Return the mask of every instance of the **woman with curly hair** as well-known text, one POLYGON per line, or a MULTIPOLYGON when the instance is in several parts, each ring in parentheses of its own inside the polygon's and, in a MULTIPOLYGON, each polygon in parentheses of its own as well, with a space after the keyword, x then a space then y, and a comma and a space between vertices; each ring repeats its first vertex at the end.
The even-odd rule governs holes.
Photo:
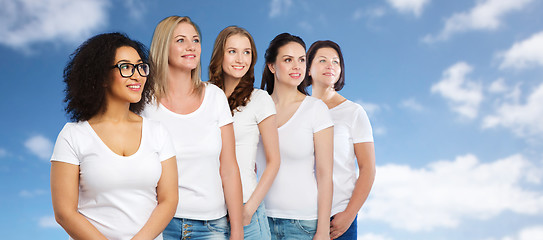
MULTIPOLYGON (((282 33, 275 37, 270 43, 265 55, 265 67, 262 78, 262 88, 267 90, 274 102, 277 112, 276 116, 278 129, 281 166, 265 200, 272 239, 314 239, 329 240, 330 214, 332 199, 333 133, 333 124, 326 106, 321 100, 306 95, 305 90, 299 86, 305 77, 306 63, 305 44, 301 38, 287 33, 282 33)), ((259 170, 266 167, 261 165, 265 157, 259 145, 259 151, 257 159, 259 170)))
POLYGON ((307 76, 301 86, 307 86, 312 85, 312 96, 321 99, 328 107, 334 123, 334 166, 333 170, 334 190, 330 234, 333 239, 357 239, 357 214, 367 198, 372 187, 375 176, 375 159, 372 129, 366 112, 359 104, 349 101, 337 92, 342 89, 345 83, 345 70, 342 52, 338 44, 331 41, 317 41, 311 45, 307 53, 307 76))
POLYGON ((243 239, 241 182, 235 154, 235 144, 232 118, 225 95, 217 86, 202 82, 200 78, 200 56, 201 52, 200 33, 195 23, 187 17, 172 16, 164 19, 155 28, 150 51, 152 66, 156 70, 155 95, 152 103, 145 108, 144 115, 163 123, 172 136, 176 150, 179 169, 179 203, 174 217, 164 231, 164 239, 227 239, 230 234, 230 239, 243 239))
POLYGON ((236 145, 236 157, 240 170, 243 192, 243 200, 244 204, 243 211, 244 239, 264 240, 271 239, 270 230, 262 201, 270 188, 279 169, 280 160, 279 156, 278 139, 275 117, 275 107, 273 101, 266 91, 254 88, 254 68, 257 58, 256 47, 253 39, 247 30, 236 26, 229 26, 221 31, 216 39, 209 67, 210 82, 216 85, 223 90, 228 98, 228 102, 234 118, 234 129, 236 145), (266 153, 266 168, 259 181, 257 181, 256 168, 256 154, 260 136, 266 153))
POLYGON ((173 216, 177 202, 177 175, 175 153, 171 140, 166 129, 157 122, 139 116, 146 101, 150 100, 151 90, 149 85, 152 81, 145 48, 141 43, 129 39, 126 35, 118 33, 109 33, 95 36, 83 43, 72 55, 64 71, 64 81, 66 85, 66 112, 74 122, 67 123, 58 136, 51 159, 51 183, 52 201, 56 220, 73 239, 162 239, 161 233, 173 216))

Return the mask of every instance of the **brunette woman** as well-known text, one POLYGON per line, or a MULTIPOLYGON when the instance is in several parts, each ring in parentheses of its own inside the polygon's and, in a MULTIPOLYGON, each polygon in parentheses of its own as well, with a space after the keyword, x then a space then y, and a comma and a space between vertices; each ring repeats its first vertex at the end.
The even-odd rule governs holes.
POLYGON ((334 123, 334 191, 330 232, 332 239, 357 239, 357 214, 369 195, 375 176, 375 159, 372 129, 366 112, 359 104, 349 101, 337 92, 342 89, 345 83, 345 67, 342 53, 339 45, 331 41, 317 41, 311 45, 307 53, 307 76, 302 85, 307 86, 312 85, 312 96, 322 99, 328 107, 334 123))
MULTIPOLYGON (((301 38, 287 33, 283 33, 275 37, 271 42, 265 54, 266 63, 262 79, 262 88, 267 90, 274 102, 277 112, 276 116, 279 138, 279 145, 281 161, 281 167, 273 184, 265 200, 272 237, 272 239, 329 239, 330 215, 332 195, 333 137, 333 124, 326 106, 321 100, 306 95, 304 90, 299 86, 305 76, 306 64, 305 44, 301 38)), ((259 163, 264 159, 264 154, 259 154, 259 163)), ((264 168, 259 165, 259 169, 264 168)))
POLYGON ((275 118, 275 107, 273 101, 266 91, 254 88, 254 66, 257 59, 256 47, 253 38, 245 29, 235 26, 230 26, 220 32, 215 42, 209 69, 210 82, 221 88, 226 94, 234 119, 234 127, 236 146, 236 156, 240 170, 243 189, 243 195, 244 209, 243 213, 244 235, 245 239, 263 240, 270 239, 270 232, 268 222, 263 204, 263 200, 271 185, 279 169, 280 160, 279 158, 278 137, 275 118), (257 183, 256 170, 256 154, 259 137, 262 141, 266 157, 266 169, 257 183))

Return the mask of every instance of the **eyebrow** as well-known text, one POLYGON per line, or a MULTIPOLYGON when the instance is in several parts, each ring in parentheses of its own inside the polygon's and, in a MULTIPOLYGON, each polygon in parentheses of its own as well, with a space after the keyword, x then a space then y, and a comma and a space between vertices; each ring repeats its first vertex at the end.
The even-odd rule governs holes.
MULTIPOLYGON (((178 35, 177 35, 173 38, 178 37, 187 37, 187 36, 180 34, 178 35)), ((194 37, 198 38, 200 37, 196 34, 197 35, 193 35, 193 39, 194 37)))
MULTIPOLYGON (((118 61, 117 60, 117 64, 122 62, 131 63, 131 61, 129 60, 123 59, 118 61)), ((140 59, 136 61, 136 63, 143 62, 143 61, 144 60, 140 59)))
MULTIPOLYGON (((296 58, 294 56, 288 55, 284 55, 282 56, 283 58, 287 57, 296 58)), ((306 55, 303 55, 298 58, 300 58, 304 57, 305 59, 306 55)))

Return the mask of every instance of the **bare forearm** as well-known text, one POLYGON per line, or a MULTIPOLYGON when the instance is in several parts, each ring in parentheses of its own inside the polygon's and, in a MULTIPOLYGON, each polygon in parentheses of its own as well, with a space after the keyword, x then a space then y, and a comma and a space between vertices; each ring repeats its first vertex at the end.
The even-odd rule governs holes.
POLYGON ((234 236, 243 235, 242 212, 243 208, 242 201, 243 201, 242 196, 241 181, 239 175, 239 170, 236 165, 228 167, 221 165, 221 178, 222 180, 225 199, 228 211, 231 230, 231 235, 234 236))
POLYGON ((97 239, 107 240, 107 238, 98 231, 84 216, 77 212, 72 212, 70 213, 55 213, 56 220, 72 238, 76 240, 97 239))
POLYGON ((359 177, 356 182, 351 198, 345 210, 346 214, 347 213, 354 219, 356 215, 367 199, 372 188, 375 176, 375 168, 368 168, 370 167, 364 169, 360 169, 359 173, 359 177))
POLYGON ((371 142, 366 142, 362 143, 358 143, 354 144, 354 149, 357 160, 358 167, 359 171, 359 176, 356 182, 351 198, 345 211, 348 215, 354 219, 356 215, 367 199, 372 188, 376 173, 375 161, 374 144, 371 142))
POLYGON ((144 240, 147 239, 153 239, 157 237, 165 228, 174 216, 177 205, 177 201, 172 200, 160 203, 157 206, 153 211, 150 217, 146 223, 138 233, 132 238, 133 240, 140 239, 144 240))
POLYGON ((333 187, 332 178, 331 174, 320 174, 325 176, 317 176, 318 190, 318 219, 317 232, 328 232, 330 227, 330 216, 332 201, 332 197, 333 187))
POLYGON ((263 173, 258 184, 253 193, 245 205, 245 208, 249 209, 251 214, 255 214, 254 213, 265 197, 267 193, 272 185, 279 169, 279 158, 277 161, 273 162, 267 164, 266 169, 263 173))

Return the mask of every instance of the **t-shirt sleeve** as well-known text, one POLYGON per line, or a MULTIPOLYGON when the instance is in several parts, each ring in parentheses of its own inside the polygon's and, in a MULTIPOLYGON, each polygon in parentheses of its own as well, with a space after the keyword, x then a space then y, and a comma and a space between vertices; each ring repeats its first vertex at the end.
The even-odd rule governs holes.
POLYGON ((257 106, 256 113, 256 122, 259 123, 270 116, 276 114, 275 104, 272 99, 270 95, 266 92, 264 91, 259 90, 255 91, 255 99, 251 99, 251 101, 257 101, 256 108, 257 106))
POLYGON ((176 155, 176 152, 170 135, 167 130, 162 124, 158 123, 156 126, 156 132, 159 134, 155 135, 160 139, 156 139, 158 143, 159 142, 162 143, 160 146, 158 155, 161 162, 167 160, 176 155))
POLYGON ((314 104, 313 108, 314 112, 313 123, 313 133, 315 133, 327 128, 333 126, 333 122, 330 115, 328 107, 327 107, 322 100, 317 100, 314 104))
POLYGON ((68 122, 63 128, 59 134, 56 141, 51 159, 51 162, 55 161, 68 163, 76 165, 80 165, 80 163, 76 149, 75 142, 73 138, 72 130, 73 126, 68 122))
MULTIPOLYGON (((214 85, 210 84, 209 83, 207 87, 211 87, 216 88, 212 92, 216 95, 215 99, 218 101, 216 101, 218 114, 218 126, 220 127, 224 126, 233 122, 233 119, 227 99, 224 93, 224 92, 214 85)), ((216 103, 211 103, 214 104, 216 103)))
POLYGON ((354 119, 352 125, 351 132, 353 140, 353 143, 370 142, 374 142, 373 137, 372 128, 369 119, 365 110, 360 106, 355 113, 354 119))

